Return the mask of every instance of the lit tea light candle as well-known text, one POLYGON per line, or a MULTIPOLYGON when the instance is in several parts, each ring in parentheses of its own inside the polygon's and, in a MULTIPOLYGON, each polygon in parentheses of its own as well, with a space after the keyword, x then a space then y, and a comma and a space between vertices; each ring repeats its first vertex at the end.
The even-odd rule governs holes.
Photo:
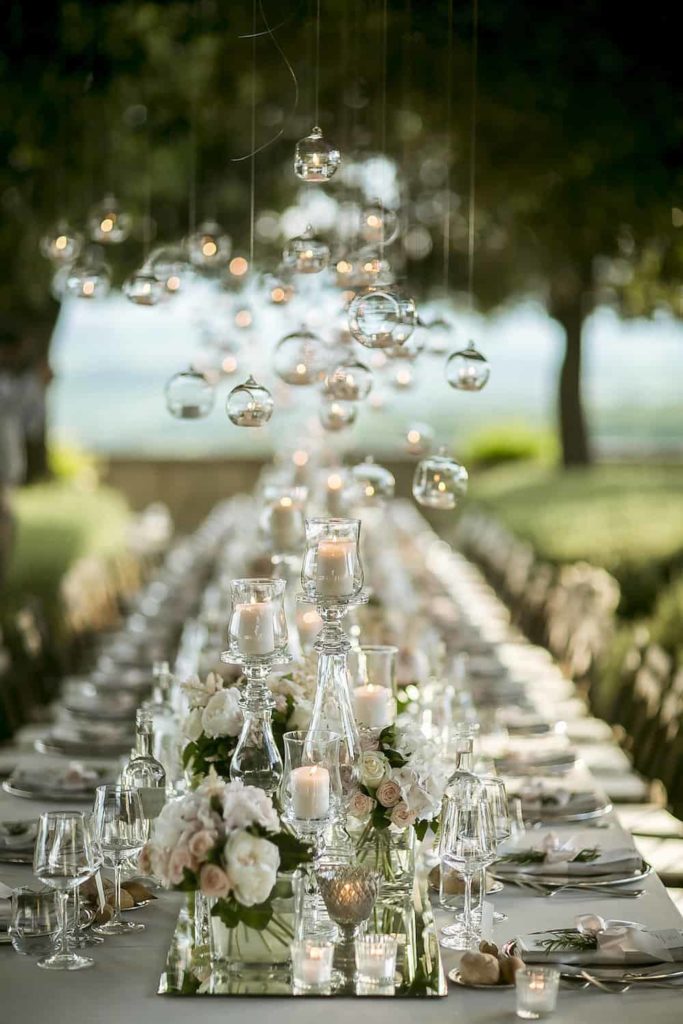
POLYGON ((312 940, 302 940, 291 944, 292 974, 294 988, 304 990, 320 990, 330 985, 332 974, 332 964, 334 949, 333 943, 317 943, 312 940))
POLYGON ((311 765, 294 768, 291 773, 291 786, 292 808, 296 819, 311 820, 325 818, 329 812, 330 800, 330 777, 329 772, 323 765, 311 765))
POLYGON ((356 720, 359 725, 374 729, 382 729, 392 724, 395 719, 396 709, 391 691, 385 687, 369 684, 355 688, 354 693, 354 707, 356 720))
POLYGON ((354 591, 354 566, 355 542, 351 540, 337 539, 319 541, 317 553, 316 588, 320 595, 340 598, 353 596, 354 591))
POLYGON ((525 1020, 536 1020, 553 1012, 556 1006, 560 974, 557 969, 534 966, 522 968, 516 971, 515 978, 517 1005, 517 1016, 525 1020))
POLYGON ((356 939, 355 945, 356 963, 359 981, 379 985, 394 984, 395 969, 397 952, 397 941, 395 937, 388 935, 367 935, 356 939))
POLYGON ((273 653, 275 646, 275 632, 274 611, 270 603, 262 602, 254 602, 237 605, 235 609, 231 629, 241 654, 246 655, 264 656, 273 653))

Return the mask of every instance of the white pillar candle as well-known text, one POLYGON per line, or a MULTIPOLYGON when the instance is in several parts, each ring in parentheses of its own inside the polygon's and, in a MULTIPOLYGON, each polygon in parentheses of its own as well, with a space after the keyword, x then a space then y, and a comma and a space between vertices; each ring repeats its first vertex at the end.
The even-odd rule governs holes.
POLYGON ((344 510, 343 489, 344 481, 341 475, 337 473, 332 473, 327 480, 327 487, 326 502, 329 513, 333 516, 338 516, 343 515, 344 510))
POLYGON ((328 814, 330 802, 330 773, 325 767, 318 765, 297 767, 291 771, 291 787, 292 807, 294 815, 297 819, 308 820, 324 818, 328 814))
POLYGON ((316 588, 320 595, 341 598, 352 596, 354 591, 354 562, 355 542, 351 540, 338 539, 320 540, 317 555, 316 588))
POLYGON ((384 728, 392 724, 395 718, 395 704, 391 691, 385 687, 368 684, 354 689, 354 706, 356 720, 358 724, 367 728, 384 728))
POLYGON ((284 496, 271 506, 270 515, 270 533, 275 548, 285 551, 303 544, 303 533, 300 507, 288 496, 284 496))
POLYGON ((304 610, 300 608, 297 611, 297 627, 302 644, 307 646, 311 644, 321 629, 323 624, 322 620, 318 613, 314 608, 309 607, 304 610))
POLYGON ((274 611, 271 603, 259 602, 239 604, 234 610, 232 631, 240 651, 244 655, 264 656, 273 653, 275 646, 275 634, 274 611))

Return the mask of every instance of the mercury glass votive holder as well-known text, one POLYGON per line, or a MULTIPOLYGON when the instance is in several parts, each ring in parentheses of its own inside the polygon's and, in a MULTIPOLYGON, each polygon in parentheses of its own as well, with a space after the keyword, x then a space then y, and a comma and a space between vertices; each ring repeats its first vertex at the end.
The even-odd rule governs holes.
POLYGON ((355 953, 357 976, 359 982, 366 985, 388 986, 394 984, 397 950, 398 943, 394 936, 379 934, 371 934, 355 938, 355 953))
POLYGON ((323 868, 316 873, 321 894, 329 915, 333 922, 338 925, 341 937, 335 949, 334 962, 348 981, 353 974, 355 966, 355 951, 354 942, 359 932, 360 925, 370 917, 379 892, 379 878, 376 873, 361 865, 336 865, 329 868, 323 868))
POLYGON ((330 989, 332 978, 332 967, 334 951, 334 944, 330 942, 322 942, 312 939, 305 939, 291 943, 292 982, 295 993, 300 992, 312 993, 317 992, 324 993, 330 989))
POLYGON ((515 974, 517 1016, 524 1020, 537 1020, 553 1013, 556 1007, 560 976, 560 972, 555 967, 529 966, 518 969, 515 974))

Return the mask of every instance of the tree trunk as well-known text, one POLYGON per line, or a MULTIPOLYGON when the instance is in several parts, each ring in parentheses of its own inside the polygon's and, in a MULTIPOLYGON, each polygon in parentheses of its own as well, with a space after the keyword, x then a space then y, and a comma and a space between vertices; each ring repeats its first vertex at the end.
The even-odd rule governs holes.
POLYGON ((582 334, 584 315, 583 296, 577 292, 574 301, 563 303, 552 311, 552 316, 563 326, 566 336, 564 356, 560 373, 558 397, 558 417, 563 466, 568 467, 589 465, 592 460, 582 399, 581 378, 582 334))

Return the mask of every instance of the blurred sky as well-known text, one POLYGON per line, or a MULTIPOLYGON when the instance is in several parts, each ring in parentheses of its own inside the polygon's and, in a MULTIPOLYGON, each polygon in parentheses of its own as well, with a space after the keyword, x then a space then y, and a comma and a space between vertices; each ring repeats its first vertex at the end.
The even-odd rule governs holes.
MULTIPOLYGON (((253 369, 269 387, 276 387, 267 353, 283 332, 279 309, 256 309, 254 330, 242 332, 239 373, 218 385, 216 405, 208 418, 202 421, 176 422, 165 409, 163 391, 166 380, 186 364, 201 345, 196 296, 192 303, 175 300, 155 309, 139 308, 118 296, 99 304, 74 300, 63 305, 52 348, 52 364, 56 375, 49 398, 50 425, 54 437, 100 453, 174 457, 228 454, 261 454, 286 437, 290 443, 315 423, 316 398, 308 389, 288 389, 293 402, 278 392, 276 410, 269 426, 260 430, 239 429, 229 422, 224 411, 226 393, 253 369)), ((452 391, 443 378, 444 355, 422 353, 414 364, 419 386, 401 393, 382 382, 373 388, 387 399, 379 411, 364 403, 356 425, 334 439, 339 447, 367 448, 379 454, 400 451, 404 432, 415 421, 432 423, 443 441, 458 445, 483 426, 512 421, 553 426, 557 375, 562 352, 561 332, 540 307, 528 302, 492 318, 468 322, 456 315, 460 343, 471 333, 491 361, 492 373, 486 389, 477 395, 452 391)), ((600 310, 587 323, 584 378, 586 403, 593 437, 603 451, 683 451, 683 326, 670 320, 622 322, 609 310, 600 310)), ((440 311, 433 306, 419 309, 426 322, 440 311)))

